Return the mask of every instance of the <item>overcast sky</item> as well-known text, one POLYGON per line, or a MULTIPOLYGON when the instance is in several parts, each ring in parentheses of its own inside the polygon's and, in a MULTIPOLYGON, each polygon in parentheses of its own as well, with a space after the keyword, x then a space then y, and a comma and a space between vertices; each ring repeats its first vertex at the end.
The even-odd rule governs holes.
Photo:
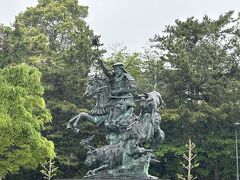
MULTIPOLYGON (((165 25, 173 24, 175 19, 185 19, 193 16, 201 19, 206 14, 211 18, 216 18, 221 14, 230 10, 240 11, 240 0, 79 0, 80 4, 89 6, 89 17, 86 19, 90 26, 95 32, 95 34, 101 34, 102 36, 101 41, 105 44, 105 48, 109 49, 117 44, 123 45, 133 51, 140 51, 146 44, 150 38, 157 34, 161 33, 165 25)), ((25 10, 29 6, 33 6, 37 4, 37 0, 0 0, 0 23, 7 25, 14 22, 15 16, 20 12, 25 10)))

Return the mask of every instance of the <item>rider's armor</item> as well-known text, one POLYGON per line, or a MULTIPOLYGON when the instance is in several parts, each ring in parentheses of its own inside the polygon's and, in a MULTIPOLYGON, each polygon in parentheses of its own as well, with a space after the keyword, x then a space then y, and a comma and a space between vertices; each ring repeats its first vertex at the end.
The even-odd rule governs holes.
POLYGON ((133 107, 135 106, 134 101, 134 97, 136 93, 136 83, 133 77, 129 74, 127 72, 124 68, 124 65, 121 63, 117 63, 113 65, 113 67, 118 66, 122 70, 121 74, 118 74, 114 71, 112 72, 107 69, 103 63, 100 63, 100 66, 106 76, 108 77, 109 81, 109 85, 111 90, 110 99, 110 111, 109 118, 105 120, 105 126, 109 128, 111 132, 112 131, 121 131, 121 127, 122 127, 124 131, 131 123, 133 118, 133 107))
MULTIPOLYGON (((122 76, 118 77, 113 77, 110 83, 111 83, 111 93, 112 105, 120 104, 124 104, 128 106, 135 106, 134 103, 132 91, 132 88, 130 82, 128 78, 132 76, 128 75, 130 74, 124 73, 123 72, 122 76)), ((132 79, 134 80, 133 77, 132 79)))

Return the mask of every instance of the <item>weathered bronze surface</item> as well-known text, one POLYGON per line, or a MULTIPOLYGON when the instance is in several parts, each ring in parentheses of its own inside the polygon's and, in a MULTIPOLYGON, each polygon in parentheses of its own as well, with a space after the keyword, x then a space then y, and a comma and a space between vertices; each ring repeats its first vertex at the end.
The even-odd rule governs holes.
POLYGON ((81 113, 70 120, 67 125, 67 128, 72 128, 75 132, 79 132, 79 126, 82 120, 86 119, 93 122, 98 126, 106 129, 106 137, 108 145, 96 149, 89 144, 93 136, 82 141, 82 143, 88 150, 87 157, 84 164, 94 167, 94 169, 89 171, 84 179, 159 179, 156 177, 148 175, 149 164, 154 161, 153 152, 154 148, 160 144, 164 139, 164 132, 160 129, 161 117, 157 110, 164 103, 159 92, 154 91, 140 95, 137 94, 136 89, 136 83, 134 79, 125 69, 123 63, 117 63, 113 65, 113 69, 111 72, 100 59, 98 62, 90 72, 88 84, 85 95, 96 99, 96 104, 90 113, 81 113), (134 114, 133 110, 134 110, 136 100, 140 101, 140 105, 141 111, 139 115, 134 114), (147 143, 149 148, 144 148, 147 143))

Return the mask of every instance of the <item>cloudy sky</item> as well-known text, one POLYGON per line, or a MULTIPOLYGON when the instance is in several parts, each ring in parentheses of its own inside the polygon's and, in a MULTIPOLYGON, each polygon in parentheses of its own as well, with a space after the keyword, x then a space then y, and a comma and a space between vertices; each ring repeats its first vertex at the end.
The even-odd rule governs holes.
MULTIPOLYGON (((166 25, 173 24, 175 19, 185 19, 193 16, 199 19, 206 14, 211 18, 215 19, 221 14, 230 10, 235 10, 236 12, 240 12, 240 0, 79 0, 80 4, 89 6, 89 15, 87 21, 96 34, 101 34, 102 38, 101 39, 107 49, 120 45, 125 46, 133 51, 139 51, 146 46, 148 39, 157 34, 161 33, 166 25)), ((33 6, 37 4, 37 0, 0 0, 0 23, 7 25, 13 23, 15 16, 20 12, 25 10, 29 6, 33 6)))

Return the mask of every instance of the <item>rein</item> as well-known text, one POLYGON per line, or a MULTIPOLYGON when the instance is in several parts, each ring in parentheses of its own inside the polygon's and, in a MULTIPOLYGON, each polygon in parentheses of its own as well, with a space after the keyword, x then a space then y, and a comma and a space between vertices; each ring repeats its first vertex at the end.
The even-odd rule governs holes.
POLYGON ((94 94, 101 90, 101 89, 108 88, 108 86, 103 86, 95 90, 92 94, 94 94))

